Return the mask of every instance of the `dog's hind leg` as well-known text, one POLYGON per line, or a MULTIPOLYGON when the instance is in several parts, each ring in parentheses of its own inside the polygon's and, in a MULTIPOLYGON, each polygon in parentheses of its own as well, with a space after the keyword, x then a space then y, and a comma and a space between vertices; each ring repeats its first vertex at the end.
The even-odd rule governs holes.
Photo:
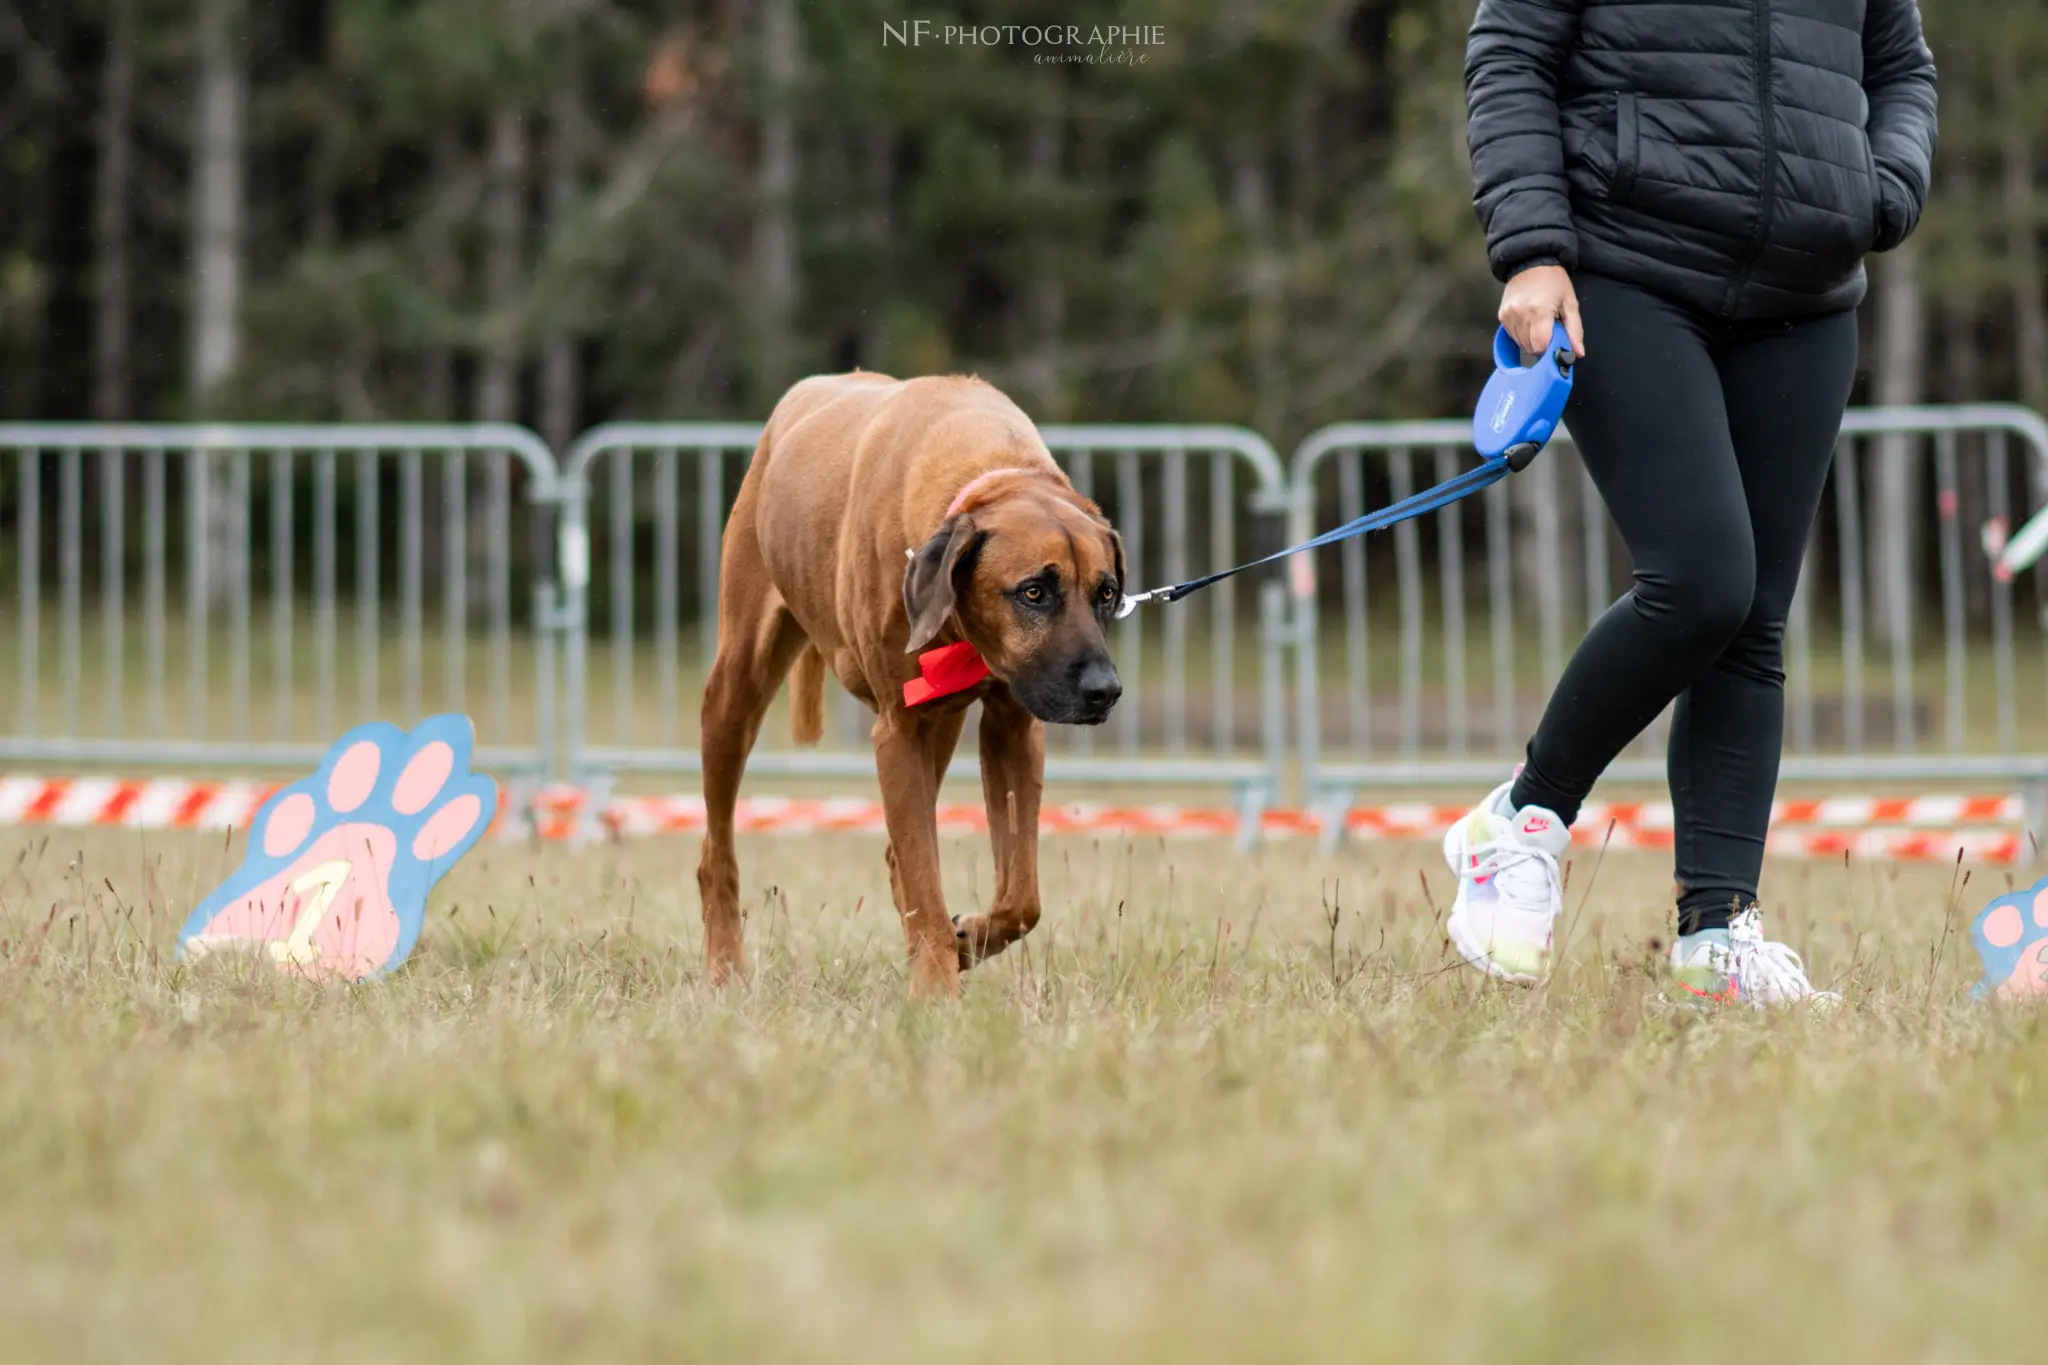
POLYGON ((733 843, 735 808, 745 764, 768 708, 796 657, 809 643, 771 583, 760 559, 751 520, 736 513, 728 530, 721 571, 719 648, 705 690, 702 712, 702 780, 707 822, 697 875, 706 935, 706 961, 712 981, 722 983, 734 972, 745 973, 737 862, 733 843))
POLYGON ((995 893, 989 912, 962 920, 958 927, 960 962, 963 969, 1002 950, 1031 931, 1041 916, 1037 871, 1038 829, 1043 782, 1044 727, 1006 692, 993 689, 984 701, 979 733, 982 779, 995 866, 995 893))

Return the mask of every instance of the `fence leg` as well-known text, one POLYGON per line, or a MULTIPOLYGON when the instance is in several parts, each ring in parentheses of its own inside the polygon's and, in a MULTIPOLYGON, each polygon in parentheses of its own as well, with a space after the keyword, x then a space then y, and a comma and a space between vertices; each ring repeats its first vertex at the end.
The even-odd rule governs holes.
POLYGON ((1310 809, 1317 818, 1319 850, 1326 854, 1335 853, 1346 841, 1348 814, 1355 799, 1355 791, 1347 787, 1326 787, 1310 793, 1310 809))
POLYGON ((500 842, 512 843, 524 840, 538 840, 539 828, 538 793, 541 781, 529 773, 520 772, 508 777, 506 784, 506 801, 496 836, 500 842))
POLYGON ((1270 803, 1269 793, 1264 783, 1240 784, 1236 789, 1234 803, 1237 815, 1236 846, 1241 851, 1249 851, 1261 840, 1263 815, 1270 803))
POLYGON ((2019 861, 2024 865, 2038 865, 2043 859, 2044 847, 2048 847, 2048 780, 2030 778, 2021 788, 2022 817, 2025 846, 2020 850, 2019 861))
POLYGON ((613 831, 604 818, 611 806, 615 783, 613 776, 607 772, 584 772, 578 779, 582 789, 582 799, 578 806, 570 836, 570 847, 580 849, 612 837, 613 831))
POLYGON ((1319 671, 1316 606, 1311 584, 1305 595, 1299 591, 1291 598, 1291 617, 1287 631, 1294 656, 1298 758, 1298 777, 1304 802, 1313 803, 1320 756, 1319 671))
POLYGON ((557 575, 559 586, 558 641, 565 675, 561 719, 561 768, 570 783, 583 783, 582 760, 587 718, 587 590, 589 571, 589 547, 583 490, 579 487, 563 495, 559 507, 557 575))
MULTIPOLYGON (((1265 790, 1261 795, 1261 809, 1279 800, 1284 787, 1286 759, 1285 724, 1286 690, 1286 652, 1289 642, 1286 592, 1278 581, 1266 581, 1260 591, 1261 680, 1260 685, 1261 742, 1266 766, 1265 790)), ((1247 836, 1255 842, 1259 833, 1255 826, 1247 836)), ((1240 828, 1240 839, 1247 838, 1246 830, 1240 828)))
POLYGON ((562 614, 557 605, 554 584, 545 581, 536 586, 534 594, 537 744, 542 756, 541 770, 544 777, 553 781, 561 776, 561 735, 558 727, 556 642, 562 614))

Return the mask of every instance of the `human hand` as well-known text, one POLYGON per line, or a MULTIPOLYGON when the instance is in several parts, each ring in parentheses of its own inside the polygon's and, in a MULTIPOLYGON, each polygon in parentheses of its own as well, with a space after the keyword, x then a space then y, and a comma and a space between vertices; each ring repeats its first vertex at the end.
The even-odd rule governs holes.
POLYGON ((1498 314, 1499 321, 1526 352, 1539 354, 1548 346, 1554 322, 1562 318, 1576 357, 1584 357, 1585 349, 1579 303, 1568 272, 1559 265, 1539 265, 1519 271, 1507 282, 1498 314))

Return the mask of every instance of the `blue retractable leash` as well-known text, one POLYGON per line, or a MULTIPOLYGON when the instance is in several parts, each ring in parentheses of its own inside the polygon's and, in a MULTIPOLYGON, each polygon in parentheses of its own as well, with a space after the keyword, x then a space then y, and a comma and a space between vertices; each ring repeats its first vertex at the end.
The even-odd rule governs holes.
POLYGON ((1574 353, 1564 326, 1554 323, 1550 345, 1533 364, 1522 366, 1519 346, 1503 327, 1495 334, 1493 350, 1496 368, 1481 395, 1473 416, 1472 437, 1483 463, 1452 478, 1287 549, 1218 573, 1123 598, 1115 615, 1121 620, 1146 601, 1173 602, 1239 573, 1298 554, 1383 529, 1453 504, 1528 466, 1555 431, 1571 390, 1574 353))

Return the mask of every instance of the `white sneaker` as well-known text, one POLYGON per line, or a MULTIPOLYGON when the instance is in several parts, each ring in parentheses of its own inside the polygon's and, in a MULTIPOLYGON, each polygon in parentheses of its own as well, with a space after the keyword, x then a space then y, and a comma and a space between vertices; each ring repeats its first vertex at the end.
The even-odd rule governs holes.
POLYGON ((1840 994, 1815 989, 1807 977, 1801 957, 1786 945, 1764 939, 1761 909, 1754 903, 1731 919, 1725 944, 1712 937, 1694 935, 1690 946, 1684 938, 1673 944, 1671 956, 1676 984, 1699 1001, 1716 1004, 1745 1004, 1758 1009, 1778 1005, 1805 1002, 1822 1008, 1840 1004, 1840 994))
POLYGON ((1569 828, 1550 810, 1532 805, 1516 812, 1510 804, 1511 782, 1502 784, 1445 835, 1444 854, 1459 883, 1446 931, 1465 960, 1495 977, 1518 984, 1535 985, 1549 972, 1554 924, 1563 906, 1559 858, 1569 843, 1569 828))

